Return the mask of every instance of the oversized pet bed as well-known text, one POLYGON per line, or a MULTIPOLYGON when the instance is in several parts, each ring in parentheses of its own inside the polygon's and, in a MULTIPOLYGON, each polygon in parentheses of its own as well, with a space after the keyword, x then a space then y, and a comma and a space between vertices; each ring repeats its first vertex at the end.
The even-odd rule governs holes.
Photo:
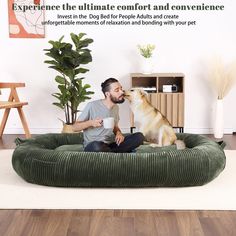
POLYGON ((186 144, 187 148, 183 150, 176 150, 175 146, 159 148, 154 148, 143 145, 137 149, 137 152, 131 153, 95 153, 83 151, 83 137, 81 133, 76 134, 47 134, 24 140, 20 139, 16 140, 17 146, 13 154, 12 163, 14 170, 25 180, 31 183, 52 186, 75 187, 164 187, 197 186, 205 184, 217 177, 225 167, 226 158, 223 149, 223 144, 214 142, 206 137, 194 134, 177 134, 178 138, 183 140, 186 144))

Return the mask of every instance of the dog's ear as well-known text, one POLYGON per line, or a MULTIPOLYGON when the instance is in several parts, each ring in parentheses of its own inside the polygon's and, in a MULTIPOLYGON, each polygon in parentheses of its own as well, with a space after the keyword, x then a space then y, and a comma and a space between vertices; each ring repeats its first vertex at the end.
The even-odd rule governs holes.
POLYGON ((143 98, 143 96, 147 97, 148 95, 148 93, 146 91, 142 90, 140 90, 141 95, 143 98))

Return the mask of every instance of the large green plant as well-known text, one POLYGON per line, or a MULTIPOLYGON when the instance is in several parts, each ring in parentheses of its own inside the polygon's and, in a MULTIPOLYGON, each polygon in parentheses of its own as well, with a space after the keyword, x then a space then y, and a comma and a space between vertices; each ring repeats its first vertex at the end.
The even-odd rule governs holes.
POLYGON ((82 81, 85 77, 80 77, 80 74, 83 74, 90 71, 81 65, 87 64, 92 61, 92 57, 90 51, 87 47, 94 41, 89 38, 84 38, 85 33, 81 33, 78 35, 71 33, 70 35, 74 45, 63 41, 64 35, 58 41, 54 41, 50 40, 49 43, 53 46, 49 49, 44 49, 46 55, 52 58, 54 60, 47 60, 43 62, 51 65, 48 67, 54 69, 61 74, 55 77, 55 81, 59 84, 58 85, 59 92, 51 94, 59 101, 52 103, 65 111, 65 124, 72 124, 76 122, 78 111, 79 104, 92 97, 88 96, 95 93, 87 90, 91 87, 89 84, 82 85, 82 81))

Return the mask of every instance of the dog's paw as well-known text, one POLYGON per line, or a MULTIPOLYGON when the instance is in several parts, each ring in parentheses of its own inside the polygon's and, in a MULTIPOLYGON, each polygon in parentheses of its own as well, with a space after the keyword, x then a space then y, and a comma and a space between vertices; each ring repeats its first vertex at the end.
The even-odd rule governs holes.
POLYGON ((144 141, 143 143, 144 145, 148 145, 152 143, 148 141, 144 141))
POLYGON ((148 145, 154 148, 159 147, 161 147, 161 145, 160 144, 152 143, 150 144, 148 145))
POLYGON ((186 145, 183 140, 176 140, 174 143, 176 144, 177 150, 182 150, 186 148, 186 145))

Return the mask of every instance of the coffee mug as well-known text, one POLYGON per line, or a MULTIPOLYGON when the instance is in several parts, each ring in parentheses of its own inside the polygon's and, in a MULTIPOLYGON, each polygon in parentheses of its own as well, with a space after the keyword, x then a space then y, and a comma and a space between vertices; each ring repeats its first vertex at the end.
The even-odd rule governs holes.
POLYGON ((114 118, 112 117, 106 117, 108 118, 104 118, 103 121, 103 127, 106 129, 113 129, 114 127, 114 118))

